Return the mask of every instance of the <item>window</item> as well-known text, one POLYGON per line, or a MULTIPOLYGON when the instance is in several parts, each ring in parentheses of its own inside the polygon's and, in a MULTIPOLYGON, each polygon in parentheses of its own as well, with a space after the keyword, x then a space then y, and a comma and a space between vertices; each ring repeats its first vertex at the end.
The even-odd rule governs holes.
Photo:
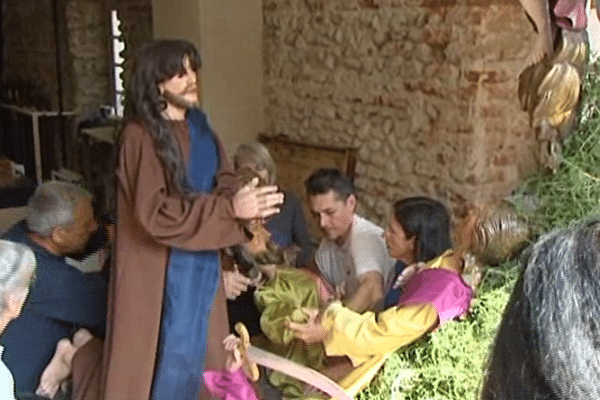
POLYGON ((121 55, 125 47, 122 33, 120 29, 121 21, 119 18, 117 10, 111 10, 111 30, 112 52, 113 82, 115 112, 116 116, 121 117, 123 116, 124 103, 123 68, 124 59, 121 55))

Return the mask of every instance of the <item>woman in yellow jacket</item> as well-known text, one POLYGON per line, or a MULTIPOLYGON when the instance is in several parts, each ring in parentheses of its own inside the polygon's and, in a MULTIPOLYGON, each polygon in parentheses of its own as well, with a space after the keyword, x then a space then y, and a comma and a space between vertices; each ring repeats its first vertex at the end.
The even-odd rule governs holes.
MULTIPOLYGON (((396 305, 380 313, 367 312, 359 314, 345 307, 338 301, 331 303, 322 313, 315 309, 305 310, 310 320, 304 324, 289 323, 289 327, 296 337, 308 343, 322 342, 328 356, 347 355, 355 367, 373 356, 386 354, 412 342, 445 322, 467 314, 474 291, 462 278, 466 255, 473 254, 477 259, 486 260, 506 257, 527 238, 528 230, 526 226, 507 205, 489 207, 484 210, 473 208, 457 230, 455 250, 448 249, 441 255, 426 263, 416 263, 420 249, 418 245, 423 237, 429 237, 426 224, 421 225, 420 238, 407 232, 409 218, 398 212, 404 199, 394 205, 394 213, 385 234, 386 241, 390 255, 410 265, 399 274, 394 286, 403 286, 403 291, 396 305)), ((426 218, 421 221, 432 221, 426 218)))

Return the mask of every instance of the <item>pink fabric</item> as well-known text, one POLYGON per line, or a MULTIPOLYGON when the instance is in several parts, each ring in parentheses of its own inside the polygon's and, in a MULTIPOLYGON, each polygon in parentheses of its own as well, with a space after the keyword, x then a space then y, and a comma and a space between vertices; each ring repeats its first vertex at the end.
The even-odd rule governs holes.
POLYGON ((258 400, 253 388, 241 368, 233 372, 224 370, 216 371, 205 371, 203 374, 206 386, 211 394, 218 397, 223 400, 258 400))
POLYGON ((554 7, 553 12, 557 19, 556 23, 563 28, 575 31, 580 31, 586 29, 587 25, 586 6, 586 0, 558 0, 554 7))
POLYGON ((440 322, 440 325, 447 321, 455 318, 468 311, 473 294, 473 290, 465 283, 461 276, 452 271, 436 268, 431 269, 426 269, 413 276, 407 284, 398 302, 398 306, 411 304, 416 304, 431 303, 437 310, 440 322))
POLYGON ((306 269, 301 270, 306 273, 316 284, 320 300, 324 302, 328 302, 332 299, 334 295, 334 291, 329 284, 316 274, 306 269))

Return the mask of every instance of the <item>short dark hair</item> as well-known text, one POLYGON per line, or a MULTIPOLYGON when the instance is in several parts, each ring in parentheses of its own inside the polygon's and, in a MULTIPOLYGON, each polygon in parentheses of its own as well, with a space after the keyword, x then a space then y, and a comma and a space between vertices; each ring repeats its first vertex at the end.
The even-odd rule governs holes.
POLYGON ((333 191, 339 199, 346 200, 350 195, 355 194, 355 188, 351 178, 337 168, 320 168, 311 174, 305 182, 306 191, 308 196, 323 194, 333 191))
POLYGON ((481 396, 483 400, 544 399, 560 400, 565 399, 600 399, 600 385, 598 385, 600 349, 600 301, 600 219, 554 231, 544 236, 531 248, 523 262, 523 268, 506 307, 497 335, 485 376, 481 396))
POLYGON ((450 232, 450 216, 445 206, 440 202, 430 198, 422 196, 403 198, 395 202, 393 206, 393 215, 396 220, 402 227, 408 239, 415 237, 415 261, 428 261, 439 256, 452 247, 450 232))

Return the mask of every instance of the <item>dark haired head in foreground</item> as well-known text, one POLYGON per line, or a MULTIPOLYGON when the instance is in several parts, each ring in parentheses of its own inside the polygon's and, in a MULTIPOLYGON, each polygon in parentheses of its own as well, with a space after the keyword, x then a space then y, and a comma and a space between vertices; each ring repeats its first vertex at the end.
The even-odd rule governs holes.
POLYGON ((600 220, 586 223, 555 231, 544 236, 533 246, 509 301, 499 329, 484 381, 481 398, 485 400, 546 399, 600 399, 600 245, 600 220))

